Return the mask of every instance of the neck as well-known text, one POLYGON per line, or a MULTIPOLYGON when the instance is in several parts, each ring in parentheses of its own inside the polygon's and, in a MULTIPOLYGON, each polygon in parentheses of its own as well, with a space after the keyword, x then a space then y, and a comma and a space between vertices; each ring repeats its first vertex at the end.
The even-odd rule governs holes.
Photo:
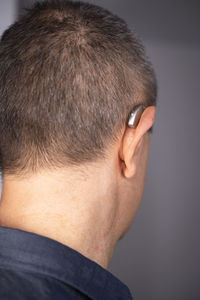
POLYGON ((68 174, 49 174, 43 173, 29 179, 17 180, 8 176, 4 176, 3 181, 1 202, 0 203, 0 226, 16 228, 42 235, 51 238, 76 250, 105 268, 107 268, 112 257, 115 245, 118 239, 117 234, 116 222, 118 213, 118 208, 115 193, 110 188, 114 184, 109 181, 113 179, 113 174, 108 174, 109 170, 101 168, 101 170, 97 168, 96 173, 93 169, 92 176, 86 178, 81 181, 77 181, 72 173, 68 174))

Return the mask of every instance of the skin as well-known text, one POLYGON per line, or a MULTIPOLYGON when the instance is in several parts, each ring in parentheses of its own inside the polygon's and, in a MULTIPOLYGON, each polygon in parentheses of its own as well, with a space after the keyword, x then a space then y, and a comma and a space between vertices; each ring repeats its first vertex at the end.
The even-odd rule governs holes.
POLYGON ((78 171, 72 168, 58 171, 42 171, 36 175, 31 176, 27 179, 19 179, 12 176, 4 175, 3 180, 1 201, 0 204, 0 226, 16 228, 48 237, 55 240, 76 250, 88 258, 94 261, 103 267, 108 268, 110 262, 117 242, 124 237, 131 225, 142 199, 144 188, 148 159, 150 140, 150 135, 147 131, 154 123, 156 110, 155 106, 149 106, 144 111, 136 128, 125 127, 117 142, 110 147, 107 160, 90 164, 78 171))

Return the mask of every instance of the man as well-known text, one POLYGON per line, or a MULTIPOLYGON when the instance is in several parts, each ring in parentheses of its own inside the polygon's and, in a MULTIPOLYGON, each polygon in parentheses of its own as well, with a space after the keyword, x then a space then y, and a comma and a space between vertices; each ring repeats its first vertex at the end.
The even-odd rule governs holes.
POLYGON ((101 7, 83 2, 59 1, 38 2, 22 17, 4 32, 0 44, 0 161, 3 181, 0 208, 0 299, 132 299, 129 288, 110 272, 107 269, 116 244, 129 229, 142 198, 150 143, 150 135, 155 118, 157 89, 155 74, 150 62, 146 56, 143 45, 122 19, 101 7), (131 112, 135 112, 134 127, 129 126, 131 122, 131 112), (139 112, 140 105, 144 106, 137 115, 135 108, 139 112))

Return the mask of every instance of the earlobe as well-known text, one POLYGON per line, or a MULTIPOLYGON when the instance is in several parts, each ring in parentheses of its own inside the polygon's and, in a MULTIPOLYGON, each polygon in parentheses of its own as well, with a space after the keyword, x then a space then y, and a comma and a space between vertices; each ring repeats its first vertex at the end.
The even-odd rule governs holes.
POLYGON ((127 128, 123 138, 122 145, 120 151, 120 158, 122 162, 122 171, 123 175, 127 178, 129 178, 133 177, 136 171, 136 168, 134 160, 134 153, 136 152, 137 148, 140 144, 140 140, 137 144, 137 140, 136 131, 135 129, 127 128))
POLYGON ((126 178, 131 178, 135 175, 136 171, 136 167, 134 163, 134 161, 131 163, 129 163, 129 167, 128 168, 126 164, 124 164, 124 166, 123 173, 126 178))

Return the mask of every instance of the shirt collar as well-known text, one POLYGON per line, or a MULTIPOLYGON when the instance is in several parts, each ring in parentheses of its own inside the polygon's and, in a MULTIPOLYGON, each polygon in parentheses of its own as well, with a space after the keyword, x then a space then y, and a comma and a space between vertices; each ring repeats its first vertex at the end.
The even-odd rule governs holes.
POLYGON ((110 272, 95 262, 70 247, 59 242, 53 239, 30 232, 14 228, 0 226, 0 262, 1 266, 5 262, 5 258, 9 258, 6 261, 6 265, 11 264, 12 268, 16 266, 27 270, 48 275, 71 285, 91 298, 100 300, 107 299, 127 299, 125 300, 133 299, 128 287, 110 272))

